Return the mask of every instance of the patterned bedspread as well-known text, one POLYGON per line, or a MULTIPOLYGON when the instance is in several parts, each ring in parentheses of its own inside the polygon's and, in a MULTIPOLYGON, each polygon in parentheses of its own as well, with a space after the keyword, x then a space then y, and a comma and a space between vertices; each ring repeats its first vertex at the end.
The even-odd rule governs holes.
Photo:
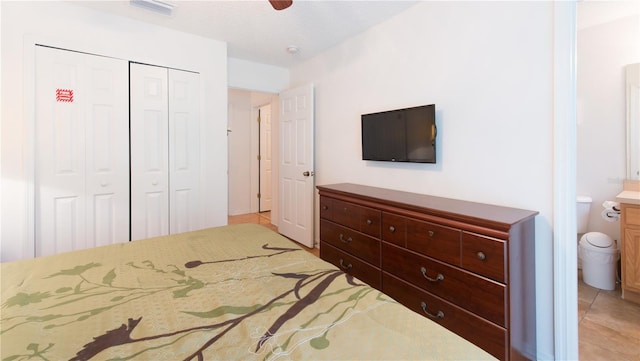
POLYGON ((287 239, 261 226, 248 224, 222 227, 3 264, 0 269, 2 285, 1 304, 0 352, 2 360, 212 360, 429 359, 493 359, 490 355, 442 327, 410 311, 383 294, 308 253, 287 239))

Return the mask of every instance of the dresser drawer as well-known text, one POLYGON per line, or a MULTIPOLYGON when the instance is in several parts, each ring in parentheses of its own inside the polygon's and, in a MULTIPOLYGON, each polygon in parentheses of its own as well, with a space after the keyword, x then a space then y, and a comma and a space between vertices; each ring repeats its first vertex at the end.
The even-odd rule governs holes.
POLYGON ((320 248, 320 255, 321 259, 333 264, 345 272, 357 278, 375 288, 381 291, 381 273, 380 269, 373 266, 352 255, 349 254, 327 243, 323 242, 320 248))
POLYGON ((328 243, 346 252, 356 256, 378 267, 380 266, 380 240, 366 235, 349 228, 336 224, 326 220, 321 220, 320 231, 320 238, 322 242, 328 243))
POLYGON ((383 292, 414 311, 432 320, 480 347, 499 359, 504 360, 506 356, 507 334, 505 329, 486 320, 430 293, 419 289, 383 271, 382 280, 383 292))
POLYGON ((335 199, 322 199, 326 197, 321 197, 321 218, 323 213, 329 217, 325 218, 340 224, 377 238, 380 238, 380 232, 381 212, 378 210, 335 199), (323 210, 324 207, 328 208, 323 210))
POLYGON ((421 221, 389 213, 382 213, 382 239, 386 241, 444 261, 456 265, 460 265, 460 245, 461 231, 457 229, 441 226, 433 223, 421 221))
POLYGON ((463 232, 462 237, 462 267, 466 269, 485 276, 500 282, 506 282, 506 277, 505 273, 506 265, 506 259, 505 255, 506 249, 506 241, 487 237, 471 233, 463 232))
POLYGON ((382 248, 382 269, 424 290, 428 291, 495 323, 501 326, 506 326, 505 307, 506 287, 502 284, 495 282, 460 269, 387 243, 383 241, 382 248))
POLYGON ((383 212, 382 215, 382 224, 381 228, 382 240, 404 247, 406 246, 406 226, 407 218, 405 217, 383 212))
POLYGON ((407 219, 406 224, 406 248, 410 249, 419 253, 456 265, 460 265, 460 247, 461 231, 457 229, 441 226, 433 223, 420 221, 411 219, 407 219))
POLYGON ((320 217, 321 219, 325 219, 333 221, 334 220, 333 213, 334 206, 333 203, 334 199, 332 198, 324 197, 320 197, 320 217))

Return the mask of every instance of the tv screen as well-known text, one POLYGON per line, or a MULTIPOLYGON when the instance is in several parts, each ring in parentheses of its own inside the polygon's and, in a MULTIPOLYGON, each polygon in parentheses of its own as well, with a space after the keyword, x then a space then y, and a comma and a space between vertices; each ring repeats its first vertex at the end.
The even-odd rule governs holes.
POLYGON ((437 132, 435 122, 435 104, 361 115, 362 131, 362 159, 367 160, 400 162, 436 163, 436 138, 437 132))

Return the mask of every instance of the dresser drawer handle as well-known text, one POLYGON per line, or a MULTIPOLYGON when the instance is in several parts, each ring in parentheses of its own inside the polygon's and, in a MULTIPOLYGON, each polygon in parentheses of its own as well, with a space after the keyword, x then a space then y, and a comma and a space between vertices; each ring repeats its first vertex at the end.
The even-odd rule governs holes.
POLYGON ((481 251, 477 252, 477 258, 480 260, 484 261, 486 259, 486 255, 482 252, 481 251))
POLYGON ((444 316, 445 316, 443 311, 438 311, 435 315, 427 311, 427 305, 425 302, 421 302, 421 307, 424 313, 430 318, 435 319, 444 318, 444 316))
POLYGON ((393 226, 391 226, 390 225, 389 230, 391 233, 395 232, 395 227, 393 226))
POLYGON ((430 230, 428 232, 429 237, 433 237, 434 235, 434 231, 430 230))
POLYGON ((372 220, 368 219, 367 218, 366 222, 369 226, 370 225, 373 223, 372 220))
POLYGON ((425 267, 421 267, 421 269, 420 270, 424 278, 431 282, 438 282, 444 280, 444 276, 440 273, 435 277, 437 278, 432 278, 427 275, 427 271, 425 267))
POLYGON ((349 237, 345 239, 344 235, 342 233, 339 235, 339 239, 343 242, 345 243, 349 243, 353 240, 351 239, 353 238, 349 237))
POLYGON ((352 264, 345 265, 343 260, 342 257, 339 261, 340 265, 344 270, 348 270, 352 268, 352 264))
POLYGON ((327 205, 323 205, 322 208, 322 210, 328 210, 328 206, 327 205))

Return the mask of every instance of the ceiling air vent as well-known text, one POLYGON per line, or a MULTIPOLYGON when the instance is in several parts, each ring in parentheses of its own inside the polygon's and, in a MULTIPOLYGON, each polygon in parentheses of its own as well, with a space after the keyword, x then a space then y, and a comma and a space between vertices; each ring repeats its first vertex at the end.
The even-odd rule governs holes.
POLYGON ((130 0, 130 4, 139 7, 152 11, 166 15, 171 15, 174 8, 173 4, 167 2, 156 0, 130 0))

